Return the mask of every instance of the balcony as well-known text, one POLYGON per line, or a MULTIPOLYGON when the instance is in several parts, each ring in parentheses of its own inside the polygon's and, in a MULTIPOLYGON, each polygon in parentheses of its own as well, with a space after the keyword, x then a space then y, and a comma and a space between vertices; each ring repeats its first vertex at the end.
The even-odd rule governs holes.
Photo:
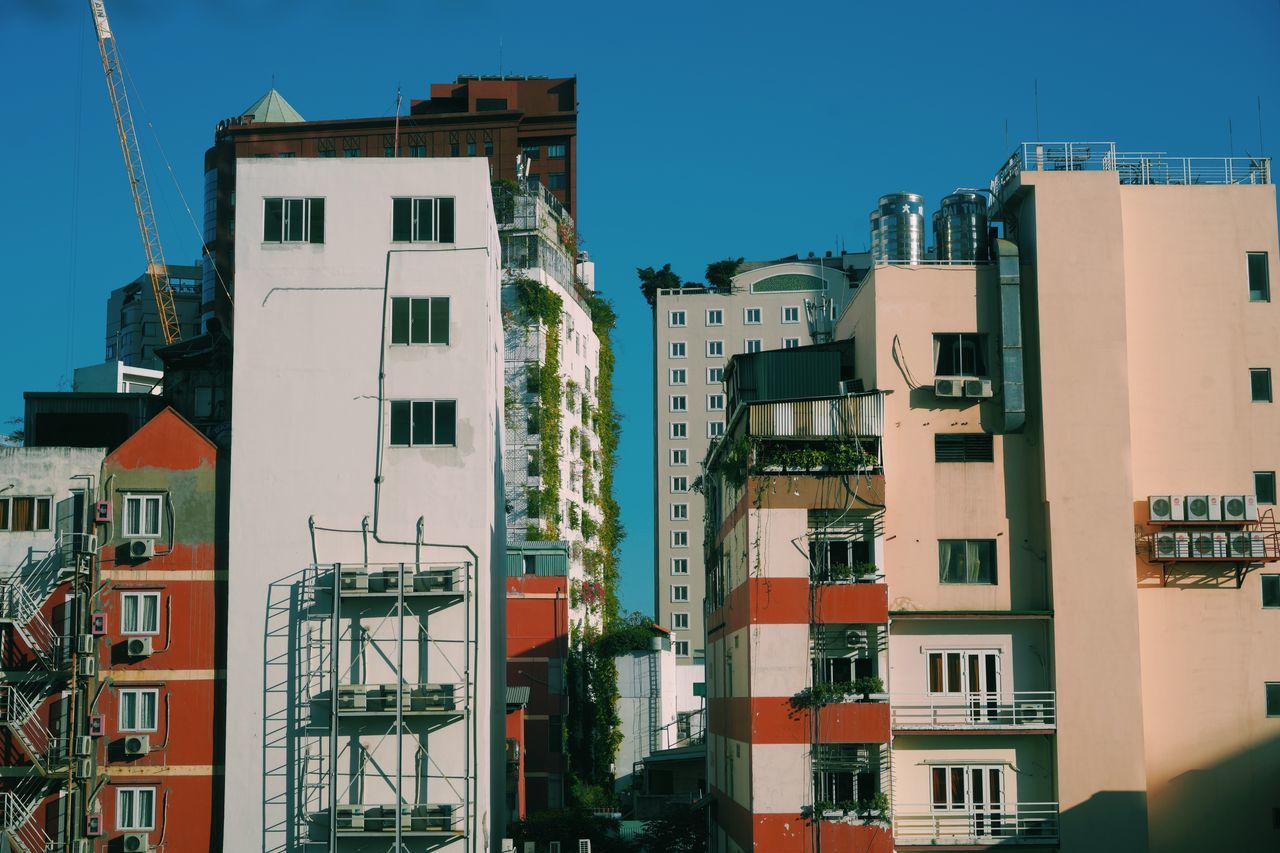
POLYGON ((983 732, 998 731, 1042 733, 1056 728, 1056 695, 1054 691, 1015 691, 1010 693, 987 693, 960 695, 918 694, 891 694, 891 725, 894 732, 983 732))
POLYGON ((397 807, 392 805, 356 804, 340 804, 336 806, 336 825, 330 826, 330 815, 328 809, 312 813, 311 839, 318 842, 331 830, 335 839, 351 838, 356 839, 375 837, 386 838, 395 836, 398 828, 401 836, 449 838, 463 836, 463 808, 449 804, 408 804, 397 807))
POLYGON ((1006 845, 1013 844, 1032 846, 1056 846, 1059 841, 1059 808, 1057 803, 1018 803, 1000 807, 974 808, 961 811, 936 809, 930 805, 896 805, 892 813, 893 835, 897 847, 962 847, 1006 845))

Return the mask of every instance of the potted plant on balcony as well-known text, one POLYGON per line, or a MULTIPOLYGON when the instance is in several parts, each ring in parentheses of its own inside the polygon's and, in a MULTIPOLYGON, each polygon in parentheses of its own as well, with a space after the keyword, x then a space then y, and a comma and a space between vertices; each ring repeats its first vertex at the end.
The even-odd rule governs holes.
POLYGON ((863 676, 858 678, 850 685, 852 693, 860 694, 863 702, 881 701, 885 698, 883 681, 877 676, 863 676))
POLYGON ((857 811, 867 823, 878 822, 888 822, 890 818, 890 811, 887 796, 883 791, 876 791, 872 796, 860 799, 857 804, 857 811))
POLYGON ((867 562, 860 562, 855 564, 851 568, 851 573, 856 582, 863 583, 874 583, 877 568, 875 564, 867 562))

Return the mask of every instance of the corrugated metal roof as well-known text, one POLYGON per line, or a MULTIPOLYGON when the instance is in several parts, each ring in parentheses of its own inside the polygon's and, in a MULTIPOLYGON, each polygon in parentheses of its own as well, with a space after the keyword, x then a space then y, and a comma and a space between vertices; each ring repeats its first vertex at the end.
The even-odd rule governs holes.
POLYGON ((528 686, 517 686, 519 687, 507 686, 505 700, 507 706, 517 705, 524 706, 529 703, 531 691, 528 686))
POLYGON ((306 121, 280 94, 276 89, 272 88, 240 115, 252 115, 255 122, 297 123, 306 121))

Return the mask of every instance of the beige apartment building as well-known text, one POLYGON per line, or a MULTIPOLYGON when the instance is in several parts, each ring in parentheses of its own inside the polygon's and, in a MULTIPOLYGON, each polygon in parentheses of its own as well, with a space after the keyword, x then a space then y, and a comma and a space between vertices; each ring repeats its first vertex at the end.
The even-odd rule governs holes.
POLYGON ((1276 292, 1277 220, 1269 161, 1127 155, 1108 143, 1022 145, 996 175, 989 214, 1004 230, 989 240, 990 264, 956 259, 875 264, 837 319, 833 344, 736 358, 726 367, 728 426, 706 460, 708 771, 716 851, 868 851, 1050 847, 1067 851, 1262 851, 1280 847, 1280 575, 1275 506, 1280 430, 1270 376, 1280 362, 1276 292))
POLYGON ((868 255, 845 255, 742 264, 728 291, 697 287, 658 290, 654 303, 655 383, 655 617, 660 624, 671 629, 678 662, 684 666, 703 662, 705 628, 703 615, 704 579, 701 571, 703 499, 692 487, 711 441, 724 433, 727 415, 723 371, 734 354, 790 348, 830 339, 835 318, 847 302, 860 269, 865 272, 868 255))

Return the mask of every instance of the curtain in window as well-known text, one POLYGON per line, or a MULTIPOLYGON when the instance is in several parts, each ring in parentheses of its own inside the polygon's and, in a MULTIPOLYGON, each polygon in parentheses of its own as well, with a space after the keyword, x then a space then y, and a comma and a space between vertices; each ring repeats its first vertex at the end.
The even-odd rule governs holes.
POLYGON ((12 498, 12 508, 13 516, 12 531, 30 531, 34 529, 34 499, 28 497, 12 498))
POLYGON ((131 633, 139 631, 139 596, 126 595, 122 597, 122 605, 121 630, 126 633, 131 633))
POLYGON ((157 717, 157 709, 158 691, 144 691, 139 694, 140 700, 139 728, 146 729, 156 729, 157 717))
POLYGON ((10 501, 6 499, 0 499, 0 530, 9 530, 10 501))
POLYGON ((145 534, 151 536, 158 536, 160 533, 160 498, 151 498, 146 500, 146 527, 145 534))
POLYGON ((940 555, 941 581, 956 583, 965 581, 965 556, 967 544, 964 540, 944 540, 939 542, 940 555))
POLYGON ((138 692, 120 692, 120 729, 125 730, 134 730, 138 728, 138 692))
POLYGON ((142 503, 141 499, 132 498, 127 500, 126 513, 127 517, 125 526, 126 534, 135 534, 141 531, 142 525, 141 526, 142 503))
POLYGON ((968 547, 966 573, 966 581, 971 583, 988 582, 994 580, 993 551, 992 543, 985 541, 968 541, 968 547))
POLYGON ((138 789, 119 789, 118 794, 117 813, 117 824, 120 829, 130 829, 137 828, 136 811, 138 789))
POLYGON ((142 597, 141 603, 142 603, 141 623, 140 630, 153 633, 158 631, 158 612, 159 596, 148 595, 142 597))

